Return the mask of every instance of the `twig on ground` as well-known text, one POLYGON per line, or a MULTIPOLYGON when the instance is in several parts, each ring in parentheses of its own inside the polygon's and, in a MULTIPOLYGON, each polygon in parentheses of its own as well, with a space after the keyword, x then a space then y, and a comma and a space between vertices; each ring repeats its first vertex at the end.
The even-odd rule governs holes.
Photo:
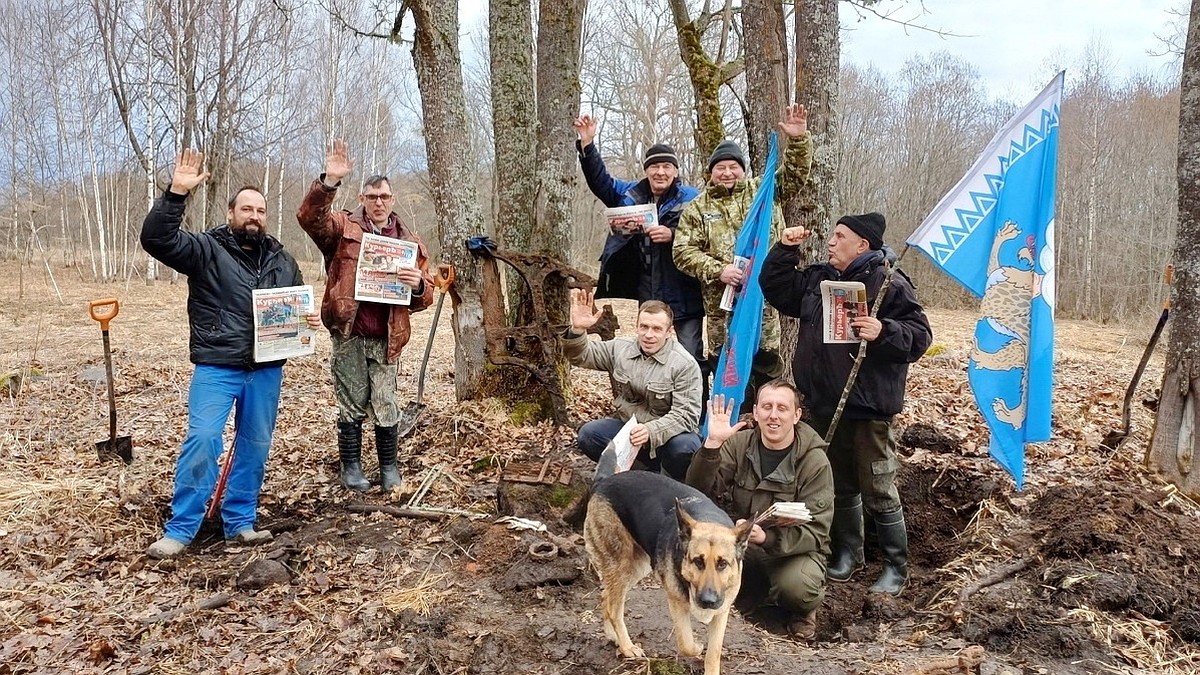
POLYGON ((997 569, 990 574, 964 587, 960 592, 958 598, 951 611, 950 616, 954 623, 961 623, 963 611, 962 607, 968 598, 975 593, 983 589, 1001 582, 1030 566, 1036 560, 1036 556, 1030 555, 997 569))

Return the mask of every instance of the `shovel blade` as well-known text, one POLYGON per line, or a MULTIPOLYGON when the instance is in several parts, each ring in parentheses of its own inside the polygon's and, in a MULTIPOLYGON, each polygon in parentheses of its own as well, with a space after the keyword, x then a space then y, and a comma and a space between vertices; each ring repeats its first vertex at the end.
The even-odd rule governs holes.
POLYGON ((112 458, 118 458, 124 461, 128 465, 132 463, 133 459, 133 448, 130 436, 122 436, 100 441, 95 444, 97 450, 98 456, 101 461, 112 458))
POLYGON ((397 425, 397 436, 400 438, 405 437, 411 433, 415 428, 422 412, 427 407, 423 404, 415 402, 409 402, 403 410, 401 411, 397 425))

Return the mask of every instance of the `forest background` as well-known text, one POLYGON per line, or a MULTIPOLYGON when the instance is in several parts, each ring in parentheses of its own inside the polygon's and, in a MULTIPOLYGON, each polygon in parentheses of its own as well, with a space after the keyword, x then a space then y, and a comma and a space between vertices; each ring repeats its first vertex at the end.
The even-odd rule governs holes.
MULTIPOLYGON (((331 138, 346 138, 357 161, 357 177, 386 172, 396 185, 397 209, 437 251, 436 219, 429 189, 420 98, 408 46, 362 34, 374 27, 384 36, 395 18, 394 8, 352 2, 288 3, 247 0, 90 0, 65 3, 7 2, 0 8, 0 116, 8 120, 0 145, 0 260, 21 260, 70 279, 143 280, 151 263, 137 245, 137 234, 150 200, 163 188, 179 144, 205 149, 214 178, 189 215, 189 228, 202 229, 223 220, 223 202, 232 187, 256 183, 269 195, 272 231, 302 259, 317 260, 318 253, 294 222, 295 206, 322 166, 324 148, 331 138)), ((1167 34, 1163 40, 1164 68, 1136 75, 1117 74, 1103 42, 1044 66, 1044 79, 1067 67, 1060 154, 1057 240, 1059 315, 1103 321, 1151 318, 1162 295, 1161 270, 1169 258, 1176 225, 1176 147, 1179 99, 1178 57, 1167 34)), ((836 203, 841 212, 883 211, 889 219, 888 242, 899 245, 966 170, 997 127, 1025 102, 995 96, 974 66, 945 52, 913 57, 891 75, 842 61, 838 102, 836 203)), ((701 184, 704 158, 696 155, 694 99, 666 1, 606 0, 589 3, 583 26, 580 110, 601 118, 598 142, 614 176, 639 177, 643 149, 659 141, 675 145, 685 182, 701 184)), ((474 181, 490 229, 498 182, 493 144, 486 16, 462 28, 463 73, 474 181)), ((603 239, 602 207, 577 180, 568 263, 593 272, 603 239)), ((905 262, 931 306, 970 306, 970 299, 949 280, 912 255, 905 262)), ((720 89, 726 134, 745 144, 745 76, 720 89)), ((342 205, 352 203, 354 190, 344 190, 342 205)))

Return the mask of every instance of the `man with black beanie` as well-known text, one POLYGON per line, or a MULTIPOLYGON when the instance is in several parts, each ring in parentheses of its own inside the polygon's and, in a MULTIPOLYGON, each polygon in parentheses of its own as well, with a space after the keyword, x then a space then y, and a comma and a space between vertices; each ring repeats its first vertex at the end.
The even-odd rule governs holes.
MULTIPOLYGON (((867 341, 866 354, 827 450, 834 477, 835 495, 828 579, 847 582, 863 566, 864 508, 873 516, 884 560, 882 574, 869 591, 899 596, 908 579, 908 545, 903 511, 895 481, 897 466, 892 418, 902 410, 908 366, 923 355, 933 339, 930 326, 909 279, 899 270, 893 272, 877 315, 853 317, 850 324, 860 339, 867 341)), ((827 244, 828 262, 797 269, 800 258, 799 246, 810 234, 804 227, 787 228, 766 257, 759 281, 766 300, 783 314, 798 318, 798 337, 792 372, 811 418, 810 425, 825 437, 860 347, 855 343, 824 343, 821 286, 823 280, 860 281, 866 286, 868 308, 872 307, 888 275, 883 237, 886 226, 884 215, 873 213, 844 216, 837 221, 827 244)))
POLYGON ((642 163, 645 177, 638 181, 625 181, 610 175, 594 142, 598 124, 594 118, 584 114, 573 122, 579 137, 576 145, 582 170, 591 192, 609 208, 653 203, 657 205, 658 224, 638 233, 608 232, 600 261, 600 269, 595 298, 625 298, 639 301, 660 300, 670 307, 674 316, 673 325, 677 340, 698 361, 703 358, 702 325, 704 310, 699 283, 693 278, 680 272, 672 259, 671 248, 679 218, 685 204, 697 195, 697 190, 680 182, 678 157, 672 147, 662 143, 652 145, 646 152, 642 163))

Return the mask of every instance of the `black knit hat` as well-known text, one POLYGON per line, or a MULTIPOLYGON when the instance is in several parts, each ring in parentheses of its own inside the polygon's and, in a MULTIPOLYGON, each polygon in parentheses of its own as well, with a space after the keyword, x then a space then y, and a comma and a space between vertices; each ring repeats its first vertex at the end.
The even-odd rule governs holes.
POLYGON ((719 144, 713 152, 708 161, 707 168, 710 174, 715 165, 719 162, 725 160, 731 160, 735 161, 742 167, 743 171, 746 169, 746 162, 745 157, 741 149, 736 142, 730 139, 726 139, 719 144))
POLYGON ((872 250, 879 250, 884 246, 883 236, 886 226, 885 218, 882 214, 874 212, 858 215, 845 215, 838 220, 836 224, 843 224, 860 236, 867 240, 872 250))
POLYGON ((652 145, 647 151, 643 163, 643 170, 653 164, 666 162, 671 164, 678 168, 679 166, 678 160, 675 152, 670 145, 661 143, 652 145))

